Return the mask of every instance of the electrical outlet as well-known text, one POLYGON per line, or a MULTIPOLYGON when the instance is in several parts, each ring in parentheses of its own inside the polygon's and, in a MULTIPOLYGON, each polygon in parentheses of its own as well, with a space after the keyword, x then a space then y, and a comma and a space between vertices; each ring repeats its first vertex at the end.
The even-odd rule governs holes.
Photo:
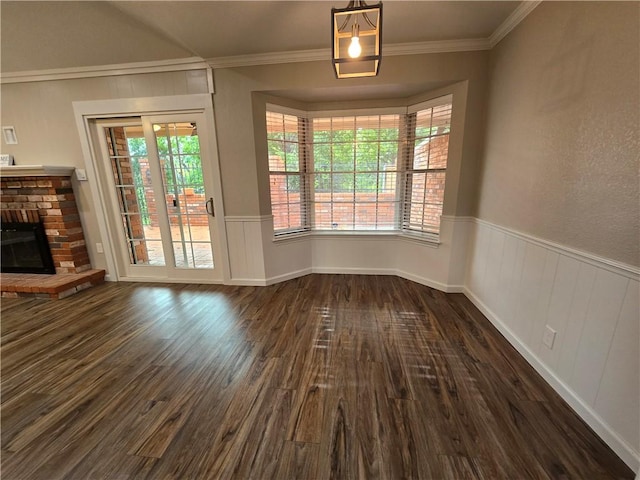
POLYGON ((548 325, 546 325, 545 334, 544 332, 543 339, 543 343, 550 349, 554 348, 553 347, 554 342, 555 338, 557 332, 554 330, 548 325))
POLYGON ((103 244, 101 243, 96 243, 96 251, 99 253, 104 253, 103 244))
POLYGON ((86 171, 83 169, 75 169, 76 177, 78 181, 86 181, 87 179, 86 171))

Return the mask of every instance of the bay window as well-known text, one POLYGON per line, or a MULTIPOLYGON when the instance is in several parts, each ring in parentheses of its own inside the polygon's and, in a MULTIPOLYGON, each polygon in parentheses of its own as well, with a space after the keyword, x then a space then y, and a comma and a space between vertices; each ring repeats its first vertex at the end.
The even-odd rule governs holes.
POLYGON ((274 219, 274 236, 281 237, 306 231, 355 231, 411 233, 437 239, 443 204, 451 114, 451 97, 447 96, 400 111, 366 112, 298 112, 271 105, 267 106, 267 135, 272 212, 274 219))

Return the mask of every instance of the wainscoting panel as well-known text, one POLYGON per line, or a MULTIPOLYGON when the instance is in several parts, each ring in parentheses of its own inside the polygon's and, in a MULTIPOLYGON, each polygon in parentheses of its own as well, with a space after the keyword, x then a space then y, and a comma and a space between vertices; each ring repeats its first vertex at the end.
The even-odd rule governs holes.
POLYGON ((468 238, 472 225, 472 219, 467 217, 442 217, 441 241, 439 245, 422 242, 416 239, 392 234, 381 236, 357 233, 341 235, 327 233, 304 235, 273 241, 273 216, 227 216, 226 221, 232 284, 251 285, 267 285, 294 278, 311 273, 337 273, 395 275, 447 292, 462 292, 466 265, 468 238))
POLYGON ((465 294, 479 307, 503 334, 612 448, 635 470, 640 464, 640 407, 638 369, 640 354, 639 341, 639 269, 585 254, 477 219, 472 232, 465 294), (551 349, 542 342, 547 325, 557 332, 551 349))
POLYGON ((242 285, 265 285, 265 272, 263 252, 261 223, 264 218, 245 216, 241 217, 225 216, 230 265, 231 283, 242 285))

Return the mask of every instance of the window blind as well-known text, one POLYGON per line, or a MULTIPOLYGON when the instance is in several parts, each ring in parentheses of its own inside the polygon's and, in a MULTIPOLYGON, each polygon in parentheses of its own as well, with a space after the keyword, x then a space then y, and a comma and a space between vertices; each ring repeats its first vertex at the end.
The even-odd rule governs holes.
POLYGON ((396 212, 398 204, 397 183, 400 115, 367 115, 359 116, 325 117, 313 118, 312 157, 313 193, 311 197, 314 220, 313 225, 315 230, 392 230, 396 228, 396 212))
POLYGON ((306 156, 307 120, 297 116, 273 112, 267 112, 266 124, 269 159, 270 193, 275 233, 284 233, 310 230, 310 225, 307 209, 307 191, 306 156))
POLYGON ((308 114, 284 108, 266 112, 267 134, 272 211, 274 218, 274 232, 275 236, 311 230, 356 231, 397 231, 438 235, 442 213, 451 121, 451 95, 410 108, 408 113, 393 111, 341 112, 315 112, 308 114))
POLYGON ((408 134, 405 154, 403 218, 402 227, 403 231, 439 234, 444 198, 446 170, 447 166, 452 104, 448 103, 424 109, 407 115, 407 126, 408 134))

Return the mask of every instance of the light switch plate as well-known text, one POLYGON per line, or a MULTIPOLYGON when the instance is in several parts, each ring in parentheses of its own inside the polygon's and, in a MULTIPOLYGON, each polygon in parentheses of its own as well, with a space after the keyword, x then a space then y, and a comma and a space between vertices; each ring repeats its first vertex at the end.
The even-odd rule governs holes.
POLYGON ((2 131, 5 143, 8 144, 18 144, 17 136, 15 131, 15 127, 11 126, 2 126, 2 131))
POLYGON ((87 179, 86 171, 83 169, 75 169, 76 176, 77 180, 82 181, 86 181, 87 179))

